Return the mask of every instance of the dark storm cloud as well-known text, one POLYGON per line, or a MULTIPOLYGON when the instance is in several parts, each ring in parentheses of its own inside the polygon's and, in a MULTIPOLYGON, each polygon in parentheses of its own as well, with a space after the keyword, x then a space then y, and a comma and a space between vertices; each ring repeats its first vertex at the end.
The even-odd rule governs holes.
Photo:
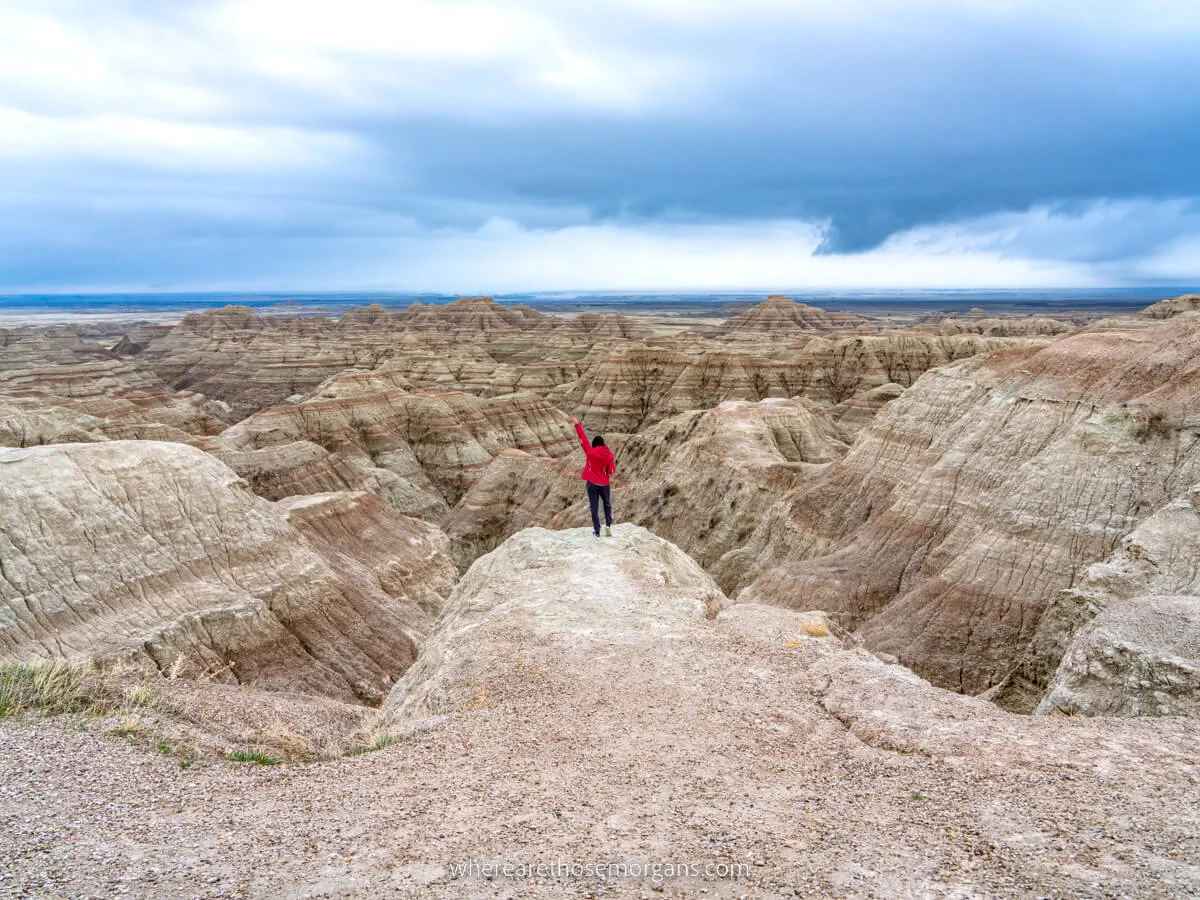
MULTIPOLYGON (((279 32, 231 33, 210 16, 215 4, 130 1, 93 6, 59 3, 44 7, 85 38, 82 48, 115 55, 109 69, 70 68, 85 52, 66 47, 62 71, 52 78, 0 68, 0 137, 24 151, 0 151, 0 285, 200 282, 286 276, 337 277, 319 259, 362 260, 415 247, 421 236, 475 229, 498 217, 532 230, 611 222, 633 228, 798 219, 823 227, 819 254, 861 253, 922 226, 960 227, 967 240, 1001 228, 998 252, 1041 259, 1101 264, 1132 260, 1200 232, 1192 199, 1200 194, 1200 81, 1195 64, 1200 22, 1184 3, 1154 2, 1137 11, 1106 2, 1000 8, 972 2, 797 4, 748 2, 740 16, 636 3, 590 10, 536 2, 518 6, 553 22, 568 73, 576 55, 609 65, 581 89, 539 78, 540 48, 507 55, 481 39, 478 59, 449 42, 445 51, 392 53, 365 28, 310 53, 305 44, 281 64, 291 23, 280 19, 279 32), (188 154, 192 132, 160 134, 145 122, 212 130, 212 150, 188 154), (1096 204, 1136 204, 1117 215, 1095 215, 1096 204), (1053 224, 1003 217, 1049 210, 1053 224), (74 115, 85 122, 75 130, 54 131, 74 115), (621 89, 624 72, 651 71, 621 89)), ((404 27, 403 15, 379 29, 404 27)))
POLYGON ((826 251, 862 251, 909 227, 1052 203, 1108 198, 1194 196, 1200 189, 1200 78, 1192 61, 1197 46, 1183 42, 1126 47, 1117 33, 1105 44, 1083 48, 1036 32, 1039 23, 1019 23, 998 33, 969 25, 846 37, 820 46, 802 36, 745 31, 725 44, 724 52, 756 61, 744 71, 735 67, 702 103, 643 117, 567 114, 494 122, 439 120, 358 123, 380 145, 411 161, 426 192, 436 196, 470 196, 498 204, 521 200, 585 208, 596 218, 695 217, 699 219, 799 217, 830 222, 826 251))

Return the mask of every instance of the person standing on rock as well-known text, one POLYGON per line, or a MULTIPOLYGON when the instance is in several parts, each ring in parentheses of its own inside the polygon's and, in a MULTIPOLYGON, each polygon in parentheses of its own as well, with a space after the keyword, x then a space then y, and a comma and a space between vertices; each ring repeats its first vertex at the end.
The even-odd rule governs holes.
POLYGON ((616 473, 614 455, 605 444, 603 437, 597 435, 590 443, 580 422, 574 416, 571 421, 575 428, 586 458, 582 476, 587 484, 587 492, 594 535, 599 538, 600 528, 598 510, 599 502, 603 501, 605 520, 605 536, 611 536, 612 518, 610 488, 610 476, 616 473))

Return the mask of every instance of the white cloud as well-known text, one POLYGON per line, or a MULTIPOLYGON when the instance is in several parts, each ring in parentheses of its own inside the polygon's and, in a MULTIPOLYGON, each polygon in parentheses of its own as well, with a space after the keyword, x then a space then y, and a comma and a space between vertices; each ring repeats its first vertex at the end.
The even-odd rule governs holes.
POLYGON ((42 165, 56 158, 117 160, 157 169, 186 169, 192 171, 266 170, 274 171, 320 168, 366 156, 366 150, 349 136, 272 126, 228 126, 197 124, 115 114, 87 116, 54 116, 36 115, 0 106, 0 160, 28 159, 42 165))
MULTIPOLYGON (((1009 258, 980 250, 908 249, 886 248, 856 256, 814 256, 823 236, 822 226, 792 219, 737 225, 642 226, 596 225, 541 231, 523 229, 511 221, 495 220, 476 232, 451 232, 406 239, 387 251, 398 261, 393 267, 374 265, 375 276, 361 287, 402 286, 406 288, 469 292, 586 289, 615 290, 845 288, 931 288, 1088 286, 1097 281, 1084 266, 1009 258)), ((366 259, 358 258, 360 272, 366 259)))
POLYGON ((626 46, 575 30, 563 9, 527 2, 495 3, 458 0, 344 0, 334 5, 320 0, 228 0, 213 7, 201 20, 250 67, 267 75, 286 79, 318 92, 334 92, 359 103, 387 102, 392 110, 423 110, 449 102, 458 104, 458 112, 519 108, 556 98, 587 106, 637 108, 670 86, 681 87, 684 63, 656 53, 638 53, 626 46))
POLYGON ((130 115, 161 116, 175 119, 219 115, 233 107, 227 91, 210 82, 221 50, 199 36, 147 16, 139 16, 117 9, 100 16, 54 0, 38 3, 15 1, 0 10, 0 96, 5 104, 72 114, 119 112, 130 115))

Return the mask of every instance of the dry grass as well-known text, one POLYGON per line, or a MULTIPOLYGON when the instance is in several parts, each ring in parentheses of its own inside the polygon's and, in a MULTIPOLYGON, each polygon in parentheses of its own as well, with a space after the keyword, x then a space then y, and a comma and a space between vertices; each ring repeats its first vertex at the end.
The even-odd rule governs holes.
POLYGON ((39 663, 0 663, 0 717, 71 715, 82 725, 125 738, 132 744, 176 758, 184 768, 201 758, 219 759, 234 751, 247 748, 280 761, 312 761, 374 751, 395 743, 396 736, 384 729, 378 712, 321 698, 259 691, 245 686, 214 683, 210 677, 186 678, 177 665, 164 678, 133 669, 101 670, 60 661, 39 663))
POLYGON ((88 680, 88 671, 80 666, 62 661, 40 663, 0 663, 0 718, 32 713, 57 714, 76 713, 95 709, 108 703, 107 698, 96 694, 88 680))

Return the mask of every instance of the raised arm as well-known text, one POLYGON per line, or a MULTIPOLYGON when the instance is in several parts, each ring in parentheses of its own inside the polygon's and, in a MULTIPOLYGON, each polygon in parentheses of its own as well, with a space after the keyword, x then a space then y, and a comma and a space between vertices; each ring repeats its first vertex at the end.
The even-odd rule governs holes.
POLYGON ((583 426, 574 416, 571 421, 574 426, 582 448, 585 454, 591 449, 590 443, 586 436, 583 426))

